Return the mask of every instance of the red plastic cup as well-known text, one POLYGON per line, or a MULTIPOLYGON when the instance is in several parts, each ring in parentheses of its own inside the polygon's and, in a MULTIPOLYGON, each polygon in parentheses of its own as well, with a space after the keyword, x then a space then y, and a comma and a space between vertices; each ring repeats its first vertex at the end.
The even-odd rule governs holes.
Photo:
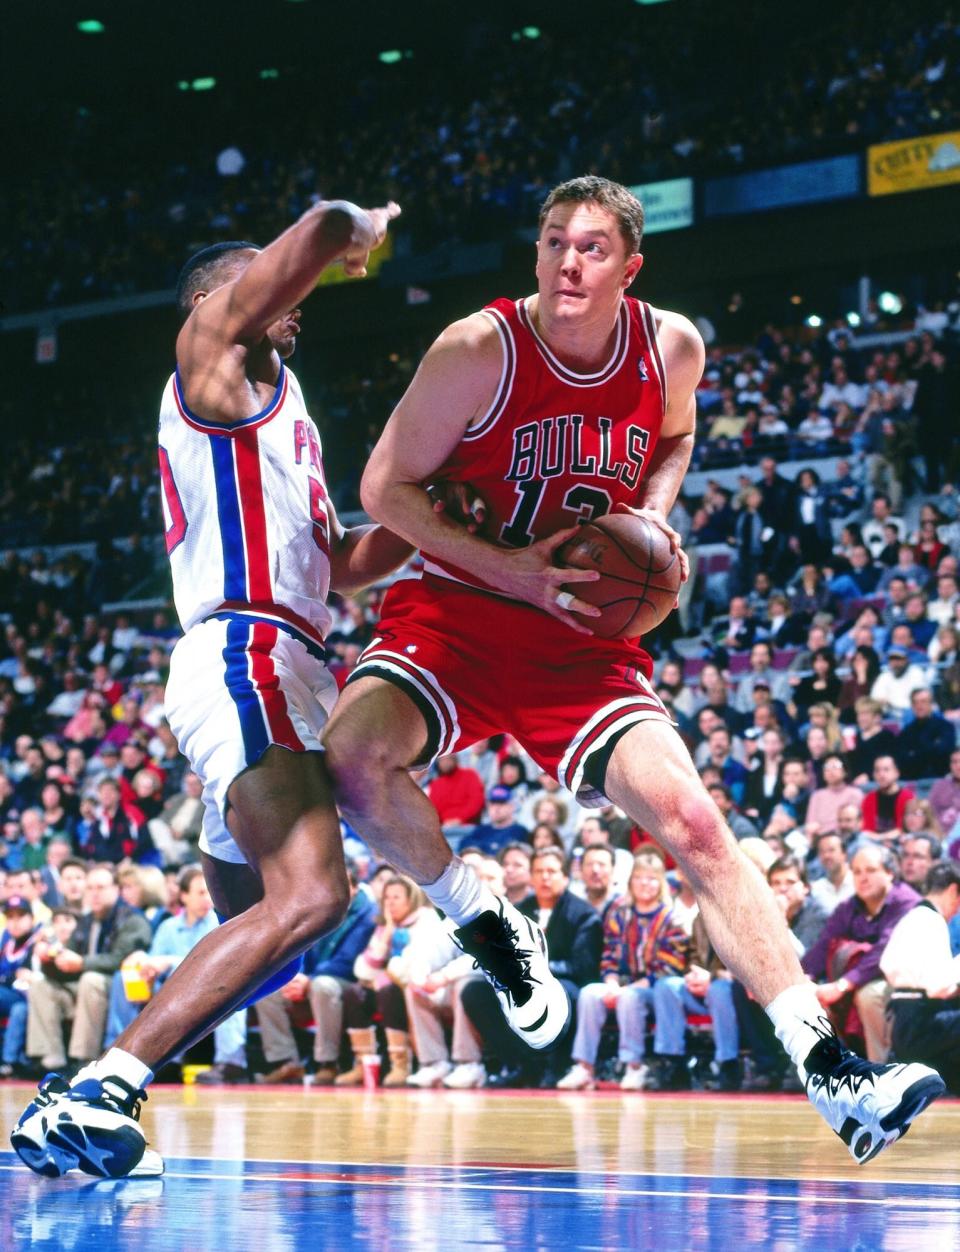
POLYGON ((381 1062, 378 1054, 363 1055, 361 1061, 364 1089, 370 1091, 376 1090, 379 1086, 381 1062))

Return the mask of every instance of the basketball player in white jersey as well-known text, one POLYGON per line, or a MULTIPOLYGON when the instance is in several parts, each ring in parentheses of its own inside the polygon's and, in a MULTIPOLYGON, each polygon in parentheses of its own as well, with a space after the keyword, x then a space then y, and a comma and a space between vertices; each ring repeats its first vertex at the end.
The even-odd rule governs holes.
MULTIPOLYGON (((322 661, 329 589, 351 592, 380 578, 408 558, 413 548, 379 525, 342 530, 326 490, 318 435, 286 359, 293 354, 303 300, 327 265, 340 260, 348 274, 363 274, 369 252, 381 243, 397 205, 366 211, 344 201, 317 205, 264 250, 242 243, 214 245, 187 262, 177 289, 183 325, 177 340, 177 368, 163 393, 159 435, 166 546, 172 565, 176 606, 185 634, 173 652, 166 701, 166 715, 190 764, 204 782, 205 817, 201 847, 205 877, 220 916, 231 919, 198 944, 107 1054, 67 1083, 58 1075, 48 1075, 10 1137, 15 1150, 34 1171, 54 1178, 75 1167, 102 1177, 163 1170, 157 1155, 146 1169, 138 1106, 156 1069, 208 1033, 222 1018, 292 978, 302 951, 340 922, 350 900, 337 815, 318 740, 338 690, 322 661)), ((536 1022, 530 1037, 543 1047, 566 1022, 566 1005, 554 1006, 550 1038, 541 1032, 542 1000, 565 996, 539 952, 531 976, 531 955, 498 950, 488 971, 520 991, 518 1030, 536 1022)), ((494 905, 494 897, 448 850, 428 889, 432 901, 461 925, 494 905)))

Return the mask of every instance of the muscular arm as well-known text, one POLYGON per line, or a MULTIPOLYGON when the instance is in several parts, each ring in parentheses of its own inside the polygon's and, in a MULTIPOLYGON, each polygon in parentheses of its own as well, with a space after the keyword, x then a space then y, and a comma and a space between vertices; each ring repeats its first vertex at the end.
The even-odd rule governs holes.
POLYGON ((200 299, 177 337, 177 359, 190 407, 208 420, 227 422, 253 414, 261 404, 248 368, 248 356, 254 352, 269 358, 273 350, 265 339, 269 327, 285 314, 296 308, 314 287, 321 272, 334 261, 342 259, 348 273, 363 274, 368 252, 382 242, 389 220, 400 212, 396 204, 368 212, 344 200, 318 204, 240 268, 239 274, 200 299))
POLYGON ((448 327, 428 350, 409 388, 392 415, 370 457, 361 482, 361 500, 367 511, 416 546, 487 579, 492 545, 470 533, 443 513, 436 513, 423 484, 443 465, 474 419, 490 406, 500 379, 501 366, 499 338, 486 318, 474 315, 448 327))
POLYGON ((377 582, 405 563, 415 551, 414 546, 379 524, 343 528, 337 517, 332 503, 328 502, 327 509, 330 529, 331 567, 331 589, 340 593, 349 595, 377 582))
POLYGON ((370 515, 413 544, 439 558, 472 573, 493 589, 537 605, 581 633, 590 633, 576 615, 596 616, 599 611, 576 599, 565 610, 558 607, 556 597, 562 585, 597 579, 597 571, 554 568, 551 553, 578 530, 576 526, 518 551, 499 547, 475 534, 435 508, 424 486, 449 457, 474 419, 487 412, 499 386, 502 364, 499 336, 488 318, 477 314, 449 326, 428 351, 410 387, 392 415, 369 460, 361 484, 361 501, 370 515))

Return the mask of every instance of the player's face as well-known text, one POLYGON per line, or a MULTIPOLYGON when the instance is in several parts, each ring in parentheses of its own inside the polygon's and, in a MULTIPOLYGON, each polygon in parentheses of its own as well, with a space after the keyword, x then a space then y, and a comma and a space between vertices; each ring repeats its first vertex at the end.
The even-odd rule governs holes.
POLYGON ((562 323, 581 323, 615 315, 622 294, 634 279, 642 264, 640 254, 630 254, 614 215, 594 203, 560 203, 550 211, 537 244, 537 278, 541 313, 562 323))

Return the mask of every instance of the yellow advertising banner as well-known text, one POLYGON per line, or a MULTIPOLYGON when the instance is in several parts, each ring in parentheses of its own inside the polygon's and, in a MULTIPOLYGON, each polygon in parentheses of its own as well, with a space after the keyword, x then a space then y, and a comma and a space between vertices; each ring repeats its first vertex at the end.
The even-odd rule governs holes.
POLYGON ((872 146, 868 150, 868 192, 872 196, 919 190, 960 183, 960 130, 872 146))
MULTIPOLYGON (((388 233, 382 245, 372 253, 368 260, 366 278, 371 278, 377 275, 384 261, 392 258, 393 248, 393 237, 388 233)), ((317 283, 318 287, 338 284, 355 280, 345 274, 342 264, 338 263, 329 267, 322 272, 317 283)))

